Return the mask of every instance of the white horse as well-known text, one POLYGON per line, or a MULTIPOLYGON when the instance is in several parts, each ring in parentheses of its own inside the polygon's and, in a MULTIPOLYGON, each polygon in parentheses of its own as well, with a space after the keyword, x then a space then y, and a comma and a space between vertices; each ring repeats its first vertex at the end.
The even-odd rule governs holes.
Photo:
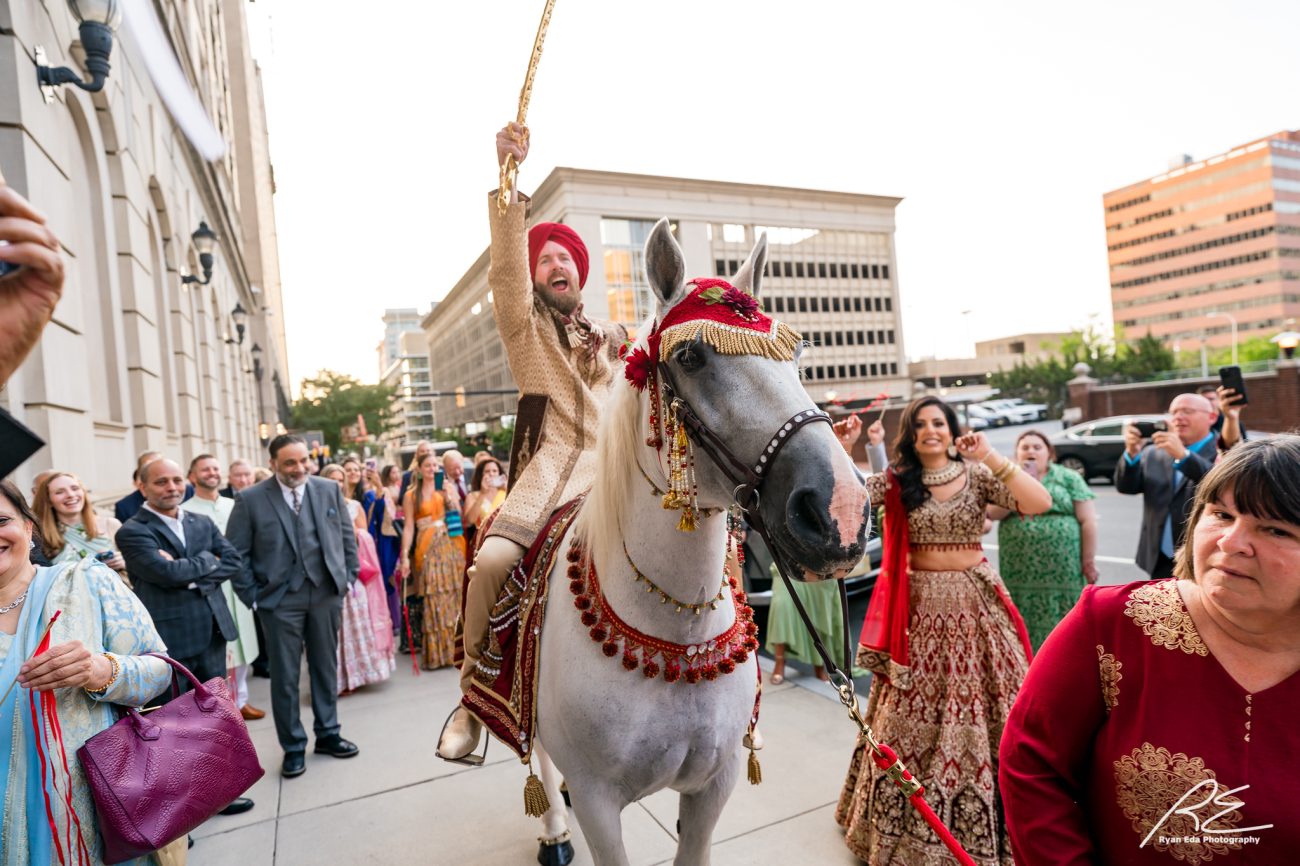
MULTIPOLYGON (((628 864, 621 831, 621 812, 629 804, 666 787, 680 792, 678 866, 709 863, 712 832, 738 777, 743 756, 742 743, 755 701, 757 659, 754 652, 730 674, 692 684, 625 670, 618 657, 607 657, 581 620, 569 590, 566 553, 575 538, 594 563, 608 606, 638 631, 675 644, 695 645, 725 631, 738 617, 729 589, 714 609, 678 611, 636 577, 632 566, 674 601, 705 604, 719 594, 727 538, 726 515, 735 487, 697 446, 698 505, 713 510, 694 532, 678 531, 678 512, 663 509, 660 492, 669 488, 660 452, 645 445, 651 388, 639 393, 620 377, 606 406, 598 438, 599 475, 573 526, 560 543, 540 645, 536 747, 551 808, 544 816, 544 841, 567 839, 566 814, 556 767, 567 781, 574 811, 597 865, 628 864)), ((853 465, 826 423, 796 427, 761 485, 761 513, 779 550, 809 571, 828 575, 859 561, 869 526, 865 493, 853 465)), ((675 350, 664 371, 675 392, 737 457, 754 462, 789 418, 816 408, 801 383, 796 362, 721 353, 698 339, 675 350)), ((660 221, 646 244, 646 275, 657 297, 656 323, 690 291, 683 256, 665 221, 660 221)), ((764 235, 732 281, 757 298, 766 258, 764 235)), ((565 843, 542 846, 541 863, 565 863, 573 853, 565 843)), ((637 345, 646 347, 647 324, 637 345)))

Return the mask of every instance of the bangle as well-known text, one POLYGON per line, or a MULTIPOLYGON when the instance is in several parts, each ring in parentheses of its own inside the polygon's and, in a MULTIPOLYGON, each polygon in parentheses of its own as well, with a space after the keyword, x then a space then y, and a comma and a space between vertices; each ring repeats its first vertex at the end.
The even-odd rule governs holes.
POLYGON ((987 465, 988 458, 997 454, 997 453, 994 449, 990 448, 989 452, 979 461, 987 465))
POLYGON ((109 687, 113 685, 118 677, 120 672, 120 664, 113 654, 106 652, 102 654, 110 663, 112 668, 110 677, 104 685, 95 689, 86 688, 85 691, 93 695, 101 695, 105 694, 109 687))
POLYGON ((1019 467, 1011 459, 1006 458, 1001 466, 993 472, 994 478, 998 481, 1004 483, 1019 467))

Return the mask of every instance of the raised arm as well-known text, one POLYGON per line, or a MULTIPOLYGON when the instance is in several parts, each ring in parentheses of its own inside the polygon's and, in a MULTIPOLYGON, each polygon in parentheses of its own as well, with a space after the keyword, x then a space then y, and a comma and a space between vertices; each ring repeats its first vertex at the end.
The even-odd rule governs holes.
POLYGON ((1124 425, 1125 451, 1118 460, 1114 477, 1114 481, 1117 492, 1132 495, 1144 493, 1144 473, 1140 457, 1143 444, 1143 438, 1131 420, 1124 425))
MULTIPOLYGON (((505 214, 499 212, 496 190, 491 193, 488 201, 491 241, 488 283, 493 295, 493 311, 501 337, 506 340, 525 329, 531 319, 534 289, 529 267, 526 220, 527 200, 515 189, 505 214)), ((508 155, 514 156, 517 164, 521 164, 528 152, 528 130, 511 122, 497 134, 496 145, 498 164, 503 165, 508 155)))
POLYGON ((1009 467, 1013 470, 1010 475, 1004 475, 1000 480, 1015 502, 988 500, 1005 507, 1013 505, 1022 515, 1036 515, 1048 511, 1052 504, 1051 496, 1039 481, 1024 471, 1019 471, 1018 466, 1009 459, 997 453, 989 444, 984 434, 971 432, 956 438, 955 443, 958 450, 964 457, 983 464, 996 476, 1009 467))

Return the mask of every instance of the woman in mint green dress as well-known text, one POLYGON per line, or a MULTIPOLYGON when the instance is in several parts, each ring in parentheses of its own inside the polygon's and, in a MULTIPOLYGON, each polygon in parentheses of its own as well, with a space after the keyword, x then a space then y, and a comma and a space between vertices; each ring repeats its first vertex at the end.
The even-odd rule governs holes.
MULTIPOLYGON (((826 680, 827 676, 808 631, 801 620, 784 582, 772 565, 772 591, 765 647, 774 656, 775 662, 770 682, 775 685, 784 681, 786 659, 792 657, 801 662, 812 664, 817 679, 826 680)), ((793 587, 819 634, 824 645, 834 654, 843 644, 843 623, 840 611, 837 580, 825 580, 814 582, 792 581, 793 587)))
POLYGON ((1046 435, 1035 429, 1023 432, 1016 443, 1016 459, 1024 471, 1038 479, 1052 496, 1052 506, 1046 513, 1029 518, 990 505, 989 516, 1000 521, 998 568, 1008 591, 1024 619, 1035 651, 1076 603, 1085 585, 1095 583, 1096 519, 1093 494, 1080 474, 1056 464, 1054 451, 1046 435))

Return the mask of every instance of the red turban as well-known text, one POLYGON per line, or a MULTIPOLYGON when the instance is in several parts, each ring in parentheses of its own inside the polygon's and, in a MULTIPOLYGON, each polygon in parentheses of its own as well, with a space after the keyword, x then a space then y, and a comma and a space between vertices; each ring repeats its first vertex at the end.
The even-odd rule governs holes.
POLYGON ((548 241, 553 241, 565 247, 572 258, 577 270, 580 290, 585 284, 589 270, 589 254, 586 246, 574 230, 568 226, 560 223, 544 222, 533 226, 528 235, 530 273, 536 278, 537 261, 542 249, 548 241))

